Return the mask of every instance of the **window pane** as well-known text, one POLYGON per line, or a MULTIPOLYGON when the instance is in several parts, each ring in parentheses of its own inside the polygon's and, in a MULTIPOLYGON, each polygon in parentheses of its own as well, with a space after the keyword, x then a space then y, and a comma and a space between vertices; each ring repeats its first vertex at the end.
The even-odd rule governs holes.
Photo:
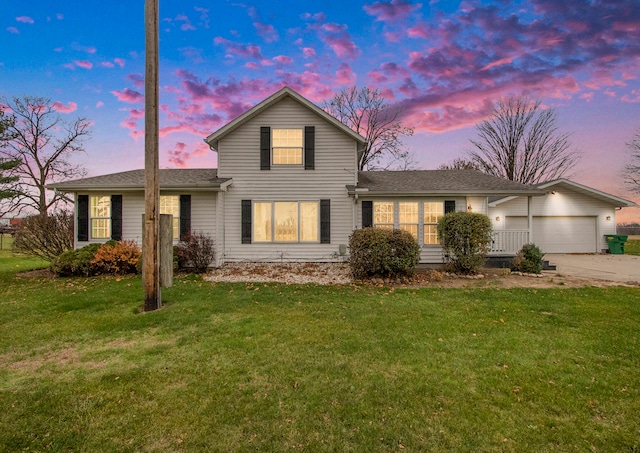
POLYGON ((399 224, 408 223, 418 223, 418 202, 399 202, 399 224))
POLYGON ((428 225, 424 225, 424 244, 439 244, 438 238, 437 235, 437 226, 434 224, 430 224, 428 225))
POLYGON ((394 202, 374 202, 374 226, 391 225, 393 228, 394 220, 394 202))
POLYGON ((95 239, 106 239, 110 238, 111 234, 111 219, 91 219, 91 237, 95 239))
POLYGON ((319 221, 318 214, 318 202, 300 202, 300 241, 318 241, 318 225, 319 221))
POLYGON ((253 231, 254 241, 259 242, 272 241, 272 203, 256 202, 254 205, 253 231))
POLYGON ((417 242, 418 238, 418 225, 416 224, 399 224, 399 229, 406 231, 407 231, 412 234, 412 235, 416 240, 417 242))
POLYGON ((424 223, 437 223, 440 218, 443 214, 443 202, 424 202, 424 223))
POLYGON ((275 242, 298 242, 298 202, 276 202, 274 211, 275 213, 275 242))
POLYGON ((90 199, 90 217, 101 217, 106 218, 111 216, 110 211, 110 196, 91 196, 90 199))
POLYGON ((272 145, 274 148, 279 147, 303 147, 303 133, 302 129, 273 129, 272 133, 273 137, 273 143, 272 145))
POLYGON ((302 165, 302 148, 273 148, 273 165, 302 165))
POLYGON ((179 213, 180 211, 179 196, 160 196, 160 214, 169 214, 173 216, 173 239, 179 238, 179 213))

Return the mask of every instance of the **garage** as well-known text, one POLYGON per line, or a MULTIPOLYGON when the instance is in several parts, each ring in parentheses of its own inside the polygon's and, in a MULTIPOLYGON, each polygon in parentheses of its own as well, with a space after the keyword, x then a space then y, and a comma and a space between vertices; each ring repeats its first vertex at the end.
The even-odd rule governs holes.
MULTIPOLYGON (((598 244, 596 229, 596 216, 553 216, 547 217, 533 216, 533 234, 532 242, 539 246, 544 253, 596 253, 598 244)), ((506 229, 527 229, 527 218, 522 216, 507 216, 506 221, 506 229)))
POLYGON ((580 217, 568 216, 566 217, 533 217, 533 242, 540 247, 543 252, 548 253, 597 253, 596 217, 580 217))

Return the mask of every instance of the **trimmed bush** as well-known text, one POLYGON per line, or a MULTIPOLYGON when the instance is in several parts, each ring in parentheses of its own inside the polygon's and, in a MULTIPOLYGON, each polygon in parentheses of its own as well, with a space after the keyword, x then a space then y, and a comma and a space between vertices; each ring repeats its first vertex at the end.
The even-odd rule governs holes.
POLYGON ((180 241, 174 248, 174 252, 179 269, 184 269, 190 268, 197 273, 205 273, 211 263, 215 262, 215 247, 214 240, 209 236, 202 232, 193 232, 186 237, 184 241, 180 241))
POLYGON ((411 274, 419 261, 420 248, 414 237, 407 231, 395 229, 395 230, 367 227, 353 232, 349 238, 349 246, 350 254, 349 263, 352 276, 357 279, 379 276, 385 276, 394 277, 411 274))
POLYGON ((516 255, 511 269, 515 271, 538 274, 541 273, 543 266, 543 260, 544 254, 539 247, 534 244, 525 244, 522 248, 516 255))
POLYGON ((134 241, 128 240, 117 242, 110 241, 99 247, 91 262, 93 274, 134 274, 138 272, 138 264, 142 255, 140 246, 134 241))
POLYGON ((484 214, 465 212, 453 212, 445 215, 438 221, 437 231, 443 250, 445 266, 449 270, 457 273, 468 274, 476 273, 484 265, 491 241, 492 228, 490 219, 484 214))
POLYGON ((50 268, 56 275, 64 277, 75 276, 88 276, 93 275, 92 266, 92 261, 96 253, 103 244, 91 244, 80 249, 74 250, 68 250, 63 253, 52 261, 50 268))

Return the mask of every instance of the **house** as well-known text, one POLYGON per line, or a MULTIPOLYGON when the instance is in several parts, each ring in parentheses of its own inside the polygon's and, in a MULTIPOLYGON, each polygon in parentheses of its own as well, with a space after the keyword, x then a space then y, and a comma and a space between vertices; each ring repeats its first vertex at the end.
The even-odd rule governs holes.
POLYGON ((537 245, 546 253, 588 253, 605 252, 608 248, 605 235, 616 234, 616 210, 636 205, 635 203, 565 179, 559 179, 535 185, 539 189, 545 191, 545 196, 532 198, 530 207, 527 203, 527 199, 519 196, 490 198, 488 214, 492 221, 495 234, 510 231, 527 231, 529 211, 532 217, 532 234, 531 241, 537 245))
MULTIPOLYGON (((546 196, 548 188, 529 186, 469 170, 457 170, 358 172, 357 153, 365 144, 364 138, 291 89, 285 87, 207 137, 205 141, 218 155, 218 169, 182 169, 160 170, 160 212, 174 215, 174 241, 192 231, 202 231, 215 239, 217 265, 232 261, 340 261, 346 259, 348 239, 353 230, 365 226, 410 230, 421 246, 421 263, 442 263, 442 256, 436 233, 436 220, 449 211, 470 211, 494 215, 491 210, 499 206, 518 205, 509 217, 524 216, 528 223, 497 230, 493 253, 512 255, 533 236, 533 199, 546 196)), ((74 194, 76 220, 75 247, 115 239, 133 239, 141 242, 144 201, 144 170, 125 172, 52 184, 48 188, 74 194)))

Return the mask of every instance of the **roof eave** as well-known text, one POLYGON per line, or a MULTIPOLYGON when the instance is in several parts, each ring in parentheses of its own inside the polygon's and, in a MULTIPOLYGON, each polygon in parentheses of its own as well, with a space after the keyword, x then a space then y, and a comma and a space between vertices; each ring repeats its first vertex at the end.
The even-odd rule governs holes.
POLYGON ((353 195, 358 194, 359 196, 374 197, 386 196, 393 197, 414 197, 437 196, 525 196, 540 196, 545 195, 546 191, 532 190, 511 191, 497 190, 493 191, 481 190, 470 190, 462 191, 440 190, 416 191, 406 191, 372 190, 363 191, 357 189, 355 190, 349 190, 349 195, 353 195))

